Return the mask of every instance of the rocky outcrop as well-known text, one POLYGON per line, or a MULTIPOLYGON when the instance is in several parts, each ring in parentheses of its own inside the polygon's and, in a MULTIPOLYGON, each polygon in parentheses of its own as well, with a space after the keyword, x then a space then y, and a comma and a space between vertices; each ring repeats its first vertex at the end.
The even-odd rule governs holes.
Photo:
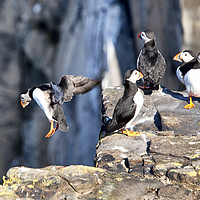
MULTIPOLYGON (((112 171, 120 172, 121 171, 126 171, 130 172, 138 177, 149 178, 153 180, 159 180, 164 184, 164 188, 162 187, 159 189, 157 195, 164 198, 166 194, 162 194, 162 191, 168 192, 168 199, 181 199, 170 191, 173 188, 181 188, 180 193, 184 187, 189 191, 189 196, 180 197, 184 199, 198 199, 199 197, 200 169, 200 159, 199 142, 200 144, 199 131, 199 111, 200 107, 198 98, 194 99, 195 109, 187 110, 182 107, 187 104, 188 96, 186 92, 171 91, 162 86, 159 90, 154 92, 150 95, 144 95, 145 101, 140 113, 132 125, 134 131, 140 131, 140 134, 133 137, 128 137, 123 135, 119 132, 113 135, 108 136, 100 140, 97 150, 96 165, 99 167, 112 171)), ((120 87, 116 88, 110 88, 103 91, 103 118, 111 117, 113 110, 118 98, 122 97, 123 89, 120 87)), ((104 137, 104 133, 99 136, 104 137)))
MULTIPOLYGON (((132 125, 134 130, 141 131, 154 131, 160 134, 175 135, 197 136, 200 135, 200 130, 199 132, 200 124, 199 117, 200 113, 199 111, 200 107, 199 102, 199 98, 193 98, 195 105, 194 109, 187 110, 183 108, 189 101, 188 95, 184 90, 183 92, 177 91, 172 91, 162 86, 158 91, 156 91, 151 94, 151 91, 145 91, 144 100, 144 104, 138 116, 132 125)), ((118 100, 123 94, 123 87, 117 87, 115 88, 109 88, 103 91, 102 97, 103 99, 103 116, 108 117, 112 117, 113 110, 118 100)))
MULTIPOLYGON (((144 95, 145 101, 140 113, 132 125, 135 130, 140 132, 134 136, 129 136, 123 135, 120 131, 106 136, 102 133, 96 148, 95 167, 76 165, 66 167, 62 166, 50 166, 43 168, 37 169, 22 167, 16 167, 9 170, 4 178, 4 183, 1 187, 0 197, 3 199, 15 199, 19 198, 34 199, 114 199, 118 200, 129 199, 159 199, 163 200, 178 199, 196 200, 200 198, 200 152, 199 148, 200 140, 198 129, 199 129, 199 99, 194 99, 195 108, 188 110, 183 108, 188 99, 186 92, 177 92, 168 90, 167 88, 162 87, 150 95, 144 95)), ((103 119, 111 116, 115 105, 123 92, 123 87, 115 87, 104 90, 102 95, 103 113, 103 119)))
MULTIPOLYGON (((101 125, 100 110, 100 88, 96 88, 89 93, 82 96, 76 96, 71 102, 64 105, 64 109, 70 129, 68 133, 57 132, 53 137, 47 140, 43 137, 49 130, 49 124, 47 118, 34 101, 25 110, 21 108, 19 101, 20 93, 24 90, 38 84, 51 81, 58 82, 61 76, 65 74, 84 75, 96 79, 101 80, 104 74, 114 74, 112 80, 116 80, 116 71, 123 75, 128 68, 136 66, 136 59, 143 43, 137 39, 137 33, 145 28, 153 28, 157 36, 159 48, 164 54, 169 55, 167 59, 169 72, 172 72, 170 65, 172 54, 177 53, 181 44, 179 39, 181 31, 180 29, 181 19, 176 16, 180 14, 179 0, 154 3, 153 12, 146 12, 151 10, 153 1, 134 1, 102 0, 98 1, 90 0, 56 0, 32 1, 22 0, 18 1, 10 0, 0 0, 0 14, 1 18, 0 25, 0 67, 1 71, 0 84, 0 97, 1 101, 0 110, 1 115, 0 130, 1 137, 0 154, 0 179, 10 167, 21 165, 32 167, 41 167, 52 164, 66 165, 75 164, 92 165, 95 152, 95 146, 98 140, 98 132, 101 125), (166 30, 166 25, 168 19, 171 26, 166 30), (154 24, 155 19, 161 19, 154 24), (163 34, 164 29, 168 34, 163 34)), ((172 73, 167 79, 171 83, 172 73)), ((108 78, 105 82, 112 79, 108 78)))

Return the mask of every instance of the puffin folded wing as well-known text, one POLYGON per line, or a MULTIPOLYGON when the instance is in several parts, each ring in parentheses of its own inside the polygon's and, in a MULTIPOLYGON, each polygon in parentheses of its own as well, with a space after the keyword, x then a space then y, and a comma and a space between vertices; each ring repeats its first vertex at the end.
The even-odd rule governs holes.
POLYGON ((101 82, 99 81, 98 81, 91 79, 87 77, 81 76, 77 76, 69 75, 68 77, 71 79, 74 85, 74 94, 84 94, 88 92, 92 89, 101 82))
POLYGON ((105 132, 110 133, 123 128, 134 116, 136 111, 136 104, 134 103, 131 104, 130 102, 132 102, 132 99, 126 99, 126 100, 122 97, 118 102, 113 112, 113 116, 112 119, 108 125, 105 132))

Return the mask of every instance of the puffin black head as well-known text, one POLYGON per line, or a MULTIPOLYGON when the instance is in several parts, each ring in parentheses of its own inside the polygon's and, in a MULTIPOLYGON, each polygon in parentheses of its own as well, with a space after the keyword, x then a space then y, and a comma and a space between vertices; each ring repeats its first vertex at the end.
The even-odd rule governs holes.
POLYGON ((156 37, 153 31, 149 30, 144 30, 146 31, 141 32, 138 34, 138 38, 144 40, 145 42, 146 43, 150 41, 150 40, 154 40, 155 42, 156 38, 156 37))
POLYGON ((128 69, 130 70, 127 70, 124 76, 124 81, 128 79, 131 75, 134 70, 132 69, 128 69))
POLYGON ((30 89, 25 90, 23 93, 22 91, 21 98, 21 104, 23 108, 27 106, 31 101, 32 99, 30 95, 30 89))
POLYGON ((142 78, 143 78, 143 74, 140 72, 136 70, 129 70, 125 73, 124 80, 125 81, 129 81, 133 83, 136 83, 136 81, 142 78))
POLYGON ((189 50, 185 50, 177 54, 173 57, 173 60, 175 60, 179 62, 185 62, 185 63, 189 62, 195 58, 195 53, 193 51, 189 50))

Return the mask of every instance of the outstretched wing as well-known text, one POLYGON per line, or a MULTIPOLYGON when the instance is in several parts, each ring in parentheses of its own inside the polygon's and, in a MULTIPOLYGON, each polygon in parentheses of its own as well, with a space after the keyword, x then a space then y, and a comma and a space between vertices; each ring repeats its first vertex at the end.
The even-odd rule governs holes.
POLYGON ((58 85, 51 83, 53 89, 55 101, 57 103, 62 104, 65 102, 69 102, 73 98, 74 94, 84 94, 91 90, 94 87, 100 82, 98 81, 96 81, 83 76, 64 75, 63 75, 58 85))
POLYGON ((74 94, 84 94, 88 92, 101 82, 94 80, 87 77, 81 76, 76 76, 70 75, 68 76, 72 81, 73 83, 75 88, 74 89, 74 94))

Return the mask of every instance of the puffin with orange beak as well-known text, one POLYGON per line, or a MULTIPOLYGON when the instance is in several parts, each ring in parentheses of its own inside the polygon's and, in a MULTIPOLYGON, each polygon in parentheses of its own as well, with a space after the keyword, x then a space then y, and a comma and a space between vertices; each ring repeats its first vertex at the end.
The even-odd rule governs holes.
POLYGON ((190 101, 191 102, 184 107, 184 108, 189 109, 193 108, 195 106, 192 101, 192 97, 200 97, 200 83, 199 79, 200 75, 200 52, 196 58, 193 52, 189 50, 185 50, 175 55, 173 59, 180 62, 184 62, 177 68, 177 71, 176 71, 178 79, 184 84, 185 84, 187 93, 188 93, 190 101))
POLYGON ((176 72, 176 74, 179 80, 182 84, 185 84, 184 81, 182 72, 180 71, 180 67, 186 63, 190 62, 192 60, 196 57, 193 51, 189 50, 185 50, 179 53, 174 56, 173 60, 175 60, 182 63, 177 69, 176 72))
POLYGON ((63 75, 58 85, 54 83, 53 82, 41 84, 28 89, 21 94, 21 104, 24 109, 33 99, 34 99, 39 106, 44 112, 50 123, 51 123, 50 130, 46 136, 44 137, 49 137, 53 135, 58 128, 62 131, 63 131, 67 132, 69 128, 67 124, 65 115, 62 107, 62 103, 71 101, 71 100, 75 94, 84 94, 86 93, 96 86, 99 82, 100 81, 93 80, 89 78, 82 76, 65 75, 64 77, 63 75), (55 129, 54 127, 54 123, 56 123, 55 129))
POLYGON ((143 40, 144 41, 144 45, 138 57, 137 62, 137 68, 144 76, 144 86, 141 88, 150 88, 153 90, 157 90, 159 89, 159 85, 165 73, 166 69, 166 63, 164 58, 156 46, 156 37, 153 31, 149 30, 147 30, 138 34, 138 38, 143 40))
POLYGON ((144 78, 143 77, 142 73, 136 70, 129 70, 125 73, 124 82, 124 93, 117 103, 114 109, 113 115, 111 120, 108 124, 105 131, 107 135, 108 134, 114 132, 122 128, 122 132, 127 135, 132 136, 138 133, 127 129, 131 129, 131 125, 139 113, 142 107, 144 99, 142 94, 140 90, 137 86, 136 81, 142 78, 144 78), (124 127, 125 131, 123 129, 124 127))

